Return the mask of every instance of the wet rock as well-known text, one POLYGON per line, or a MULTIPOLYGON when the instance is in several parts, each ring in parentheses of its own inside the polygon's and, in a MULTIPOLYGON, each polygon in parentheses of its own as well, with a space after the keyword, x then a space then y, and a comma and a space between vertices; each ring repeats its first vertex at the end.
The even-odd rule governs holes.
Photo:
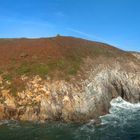
POLYGON ((5 118, 4 105, 0 104, 0 120, 6 119, 5 118))

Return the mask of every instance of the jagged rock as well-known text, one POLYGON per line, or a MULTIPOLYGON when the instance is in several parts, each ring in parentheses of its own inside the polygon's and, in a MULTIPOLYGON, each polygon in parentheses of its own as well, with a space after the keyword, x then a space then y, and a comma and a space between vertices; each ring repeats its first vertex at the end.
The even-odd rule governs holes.
POLYGON ((17 109, 11 106, 5 106, 4 115, 5 113, 5 119, 16 119, 17 117, 16 118, 17 114, 17 109))
POLYGON ((0 77, 0 84, 4 83, 3 82, 3 79, 1 75, 0 77))
POLYGON ((140 101, 140 72, 124 71, 119 64, 115 64, 114 66, 110 67, 103 67, 102 65, 88 72, 88 78, 80 82, 74 83, 70 83, 63 80, 57 81, 47 82, 43 80, 38 76, 34 77, 32 80, 28 80, 27 89, 23 92, 18 93, 18 105, 23 106, 28 106, 25 108, 19 109, 15 104, 15 98, 9 95, 10 91, 8 90, 2 90, 2 96, 5 100, 5 110, 2 104, 0 108, 1 114, 0 119, 7 118, 16 118, 22 120, 28 120, 32 121, 43 120, 41 121, 48 120, 57 120, 72 121, 76 121, 80 122, 82 121, 86 121, 90 119, 94 119, 97 121, 99 116, 107 113, 109 109, 110 105, 110 101, 115 97, 120 96, 126 100, 131 101, 129 102, 135 103, 140 101))
POLYGON ((13 97, 8 94, 7 95, 6 97, 5 95, 5 101, 4 102, 6 105, 7 106, 11 108, 16 108, 15 101, 14 97, 13 97))
POLYGON ((25 111, 23 115, 20 116, 20 119, 26 121, 37 121, 38 119, 37 114, 38 116, 38 106, 37 108, 33 107, 35 108, 27 106, 25 111))
POLYGON ((3 104, 0 104, 0 120, 1 120, 5 119, 4 106, 3 104))
MULTIPOLYGON (((93 54, 95 57, 86 56, 91 53, 88 51, 86 55, 83 59, 80 69, 75 76, 71 76, 69 80, 65 80, 60 78, 50 78, 48 75, 44 77, 38 75, 34 75, 28 76, 23 75, 18 79, 25 83, 25 88, 21 91, 15 90, 12 81, 8 83, 2 80, 2 77, 0 77, 0 82, 1 86, 0 91, 0 120, 7 119, 12 119, 34 121, 59 120, 65 121, 84 122, 88 121, 91 119, 99 123, 99 116, 106 114, 109 110, 110 106, 110 101, 114 98, 120 96, 124 99, 130 102, 135 103, 140 102, 140 63, 139 54, 133 53, 129 53, 116 49, 104 44, 93 43, 91 42, 85 41, 78 46, 86 48, 85 51, 88 49, 82 44, 86 44, 89 46, 93 46, 93 54), (13 90, 18 93, 16 95, 12 94, 13 90), (12 90, 9 90, 9 86, 13 88, 12 90)), ((58 39, 58 44, 55 44, 57 49, 59 44, 61 47, 61 44, 58 39)), ((68 40, 63 42, 66 46, 70 46, 67 43, 68 40)), ((77 43, 82 40, 78 40, 74 46, 76 49, 77 43)), ((44 62, 48 61, 46 56, 45 59, 43 55, 44 62)), ((26 54, 22 54, 21 57, 26 57, 26 54)), ((67 51, 63 51, 59 53, 62 54, 67 51)), ((38 51, 35 51, 38 55, 39 57, 38 51)), ((44 49, 48 48, 44 46, 44 49)), ((79 47, 78 51, 81 49, 79 47)))
POLYGON ((140 53, 136 52, 132 52, 132 53, 136 58, 140 60, 140 53))

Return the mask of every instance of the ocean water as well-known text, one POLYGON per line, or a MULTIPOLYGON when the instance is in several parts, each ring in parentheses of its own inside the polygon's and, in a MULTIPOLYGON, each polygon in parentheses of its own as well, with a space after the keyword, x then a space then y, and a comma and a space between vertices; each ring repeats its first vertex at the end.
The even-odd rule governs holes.
POLYGON ((102 123, 99 125, 95 126, 92 120, 85 124, 69 124, 57 122, 48 122, 43 124, 37 123, 26 123, 13 121, 9 122, 8 121, 4 121, 0 123, 0 140, 140 140, 140 104, 132 104, 125 101, 120 97, 117 98, 112 100, 111 103, 110 114, 104 115, 106 116, 101 116, 102 123))

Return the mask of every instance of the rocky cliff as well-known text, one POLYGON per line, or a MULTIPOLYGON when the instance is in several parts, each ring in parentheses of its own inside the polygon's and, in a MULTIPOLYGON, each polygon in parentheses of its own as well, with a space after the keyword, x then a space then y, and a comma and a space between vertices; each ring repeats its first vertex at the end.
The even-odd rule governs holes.
MULTIPOLYGON (((98 121, 100 115, 107 114, 110 107, 110 102, 114 97, 120 96, 124 99, 133 103, 136 103, 140 101, 140 65, 139 54, 137 54, 126 52, 105 44, 72 38, 62 37, 57 38, 51 38, 51 40, 47 40, 46 49, 49 43, 50 47, 54 47, 54 51, 58 51, 56 53, 58 57, 54 59, 62 59, 54 66, 53 64, 54 69, 49 73, 45 66, 50 66, 48 62, 44 61, 45 58, 50 60, 53 55, 51 57, 52 48, 44 51, 47 51, 44 56, 39 57, 39 53, 35 51, 33 41, 27 45, 32 46, 31 48, 26 47, 28 40, 23 39, 23 40, 13 41, 8 44, 0 45, 0 49, 5 53, 6 53, 3 46, 8 47, 13 44, 19 44, 15 50, 18 51, 17 59, 14 59, 14 65, 12 62, 12 67, 7 67, 11 64, 10 58, 14 55, 9 54, 5 54, 6 58, 6 67, 1 62, 1 69, 6 71, 0 73, 0 120, 9 119, 13 119, 27 121, 34 121, 57 120, 66 121, 85 122, 91 119, 98 121), (27 66, 22 67, 18 65, 23 62, 31 64, 31 59, 38 63, 38 59, 42 65, 36 65, 42 70, 27 66), (72 54, 72 58, 70 59, 63 55, 62 52, 66 54, 72 54), (75 55, 69 46, 71 46, 77 54, 75 55), (57 50, 54 46, 62 46, 57 50), (70 68, 70 72, 67 73, 67 68, 70 68), (32 68, 37 70, 32 72, 32 68), (86 46, 84 50, 82 46, 86 46), (33 50, 31 54, 29 50, 33 50), (71 64, 67 64, 70 60, 71 64), (25 46, 21 47, 23 43, 25 46), (75 49, 76 45, 79 47, 75 49), (16 71, 18 69, 21 71, 16 71)), ((44 46, 38 50, 45 48, 44 46)))

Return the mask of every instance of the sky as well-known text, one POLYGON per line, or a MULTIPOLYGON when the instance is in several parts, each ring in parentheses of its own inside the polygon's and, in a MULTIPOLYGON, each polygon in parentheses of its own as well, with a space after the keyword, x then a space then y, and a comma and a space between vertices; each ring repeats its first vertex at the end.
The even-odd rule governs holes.
POLYGON ((140 51, 140 0, 0 0, 0 38, 19 38, 24 37, 31 38, 46 37, 55 36, 58 34, 66 36, 73 36, 106 43, 113 45, 120 48, 124 50, 133 51, 140 51))

